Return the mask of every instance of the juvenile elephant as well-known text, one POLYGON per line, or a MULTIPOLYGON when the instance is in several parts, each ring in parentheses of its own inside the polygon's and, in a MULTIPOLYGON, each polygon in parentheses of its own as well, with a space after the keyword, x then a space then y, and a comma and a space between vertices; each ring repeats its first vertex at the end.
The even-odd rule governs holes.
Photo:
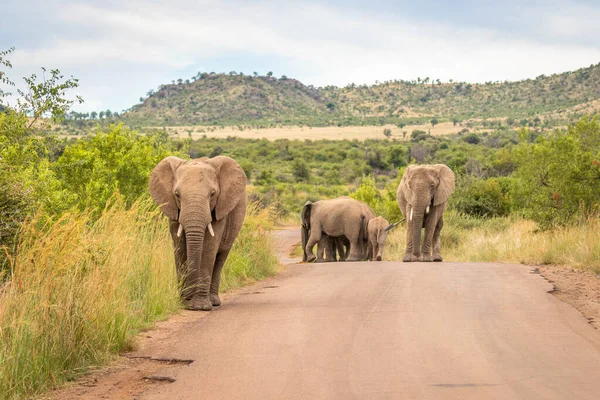
POLYGON ((363 203, 346 196, 330 200, 323 200, 315 202, 307 202, 304 206, 301 213, 302 225, 302 244, 305 256, 305 261, 311 262, 316 259, 313 250, 314 245, 320 241, 323 233, 333 237, 345 236, 351 245, 347 261, 358 261, 362 259, 367 242, 367 225, 371 210, 363 203))
POLYGON ((345 236, 331 237, 324 233, 323 233, 317 245, 317 258, 315 262, 330 262, 341 261, 345 261, 349 254, 349 249, 350 245, 349 242, 345 236))
POLYGON ((407 168, 402 178, 397 191, 397 198, 400 209, 406 220, 407 230, 407 241, 405 253, 403 262, 422 261, 442 261, 441 250, 440 233, 443 226, 443 214, 447 206, 449 198, 455 187, 455 175, 448 166, 441 164, 413 166, 407 168), (425 228, 424 242, 421 250, 421 228, 425 228), (432 249, 433 242, 433 258, 431 253, 432 249))
POLYGON ((182 297, 187 301, 189 309, 208 311, 221 304, 218 294, 220 282, 220 274, 233 243, 241 228, 245 216, 247 204, 246 185, 246 175, 237 162, 227 156, 218 156, 210 159, 205 157, 189 161, 171 156, 164 159, 154 168, 150 176, 149 189, 151 196, 169 220, 178 277, 182 283, 182 297))
POLYGON ((382 260, 384 248, 389 231, 395 227, 400 222, 390 225, 388 221, 382 217, 379 216, 370 220, 367 227, 369 240, 370 254, 370 261, 380 261, 382 260))

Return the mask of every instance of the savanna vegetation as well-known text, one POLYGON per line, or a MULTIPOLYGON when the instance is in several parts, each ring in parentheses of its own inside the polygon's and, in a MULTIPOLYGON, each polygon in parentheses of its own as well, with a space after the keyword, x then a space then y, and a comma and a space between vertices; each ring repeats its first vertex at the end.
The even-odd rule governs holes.
MULTIPOLYGON (((343 88, 332 86, 314 87, 284 76, 277 78, 271 73, 261 77, 256 73, 249 75, 232 71, 227 74, 201 72, 188 79, 180 79, 151 90, 135 105, 121 116, 123 121, 132 126, 207 125, 217 126, 236 125, 240 127, 271 127, 285 125, 327 126, 331 125, 346 126, 396 124, 401 127, 424 123, 436 124, 443 121, 459 125, 466 123, 490 127, 514 127, 525 126, 547 128, 572 122, 594 109, 594 101, 599 98, 600 68, 600 64, 574 71, 515 82, 488 82, 481 84, 462 82, 442 82, 438 79, 425 77, 410 81, 396 80, 367 85, 350 84, 343 88)), ((80 126, 85 119, 102 119, 99 112, 94 115, 69 115, 80 126)), ((108 120, 115 116, 109 111, 101 111, 108 120)))
MULTIPOLYGON (((180 308, 179 284, 175 275, 171 241, 166 221, 148 195, 148 179, 151 169, 165 156, 171 154, 187 157, 185 147, 171 142, 164 134, 142 135, 120 125, 99 127, 86 140, 76 141, 59 140, 52 132, 52 123, 60 122, 75 100, 68 100, 67 92, 78 85, 77 79, 63 77, 59 71, 52 71, 42 79, 32 76, 24 81, 29 90, 16 93, 18 101, 8 104, 4 101, 12 84, 5 71, 11 67, 6 57, 11 52, 2 52, 0 56, 0 80, 6 89, 0 95, 0 398, 24 398, 56 386, 108 361, 118 352, 131 348, 136 333, 180 308)), ((247 218, 227 261, 222 278, 222 289, 231 289, 276 273, 278 263, 273 253, 269 231, 275 219, 271 208, 250 206, 247 218)))
MULTIPOLYGON (((371 86, 312 88, 287 77, 199 74, 191 82, 177 81, 153 91, 125 116, 106 111, 93 116, 69 111, 78 99, 68 100, 67 92, 79 83, 52 70, 50 79, 26 78, 27 91, 17 93, 18 104, 1 101, 12 86, 5 72, 10 71, 9 52, 0 53, 0 127, 0 297, 0 397, 13 398, 25 397, 55 386, 109 359, 114 353, 131 347, 134 334, 180 307, 170 242, 164 220, 147 195, 147 181, 152 167, 167 154, 190 158, 226 155, 236 158, 246 173, 252 207, 225 267, 221 285, 226 290, 275 273, 277 264, 268 233, 276 219, 296 221, 304 201, 350 195, 365 202, 391 222, 401 219, 395 196, 404 168, 411 163, 445 163, 457 174, 457 186, 450 203, 442 238, 447 260, 498 261, 565 264, 600 271, 600 243, 597 231, 600 199, 600 121, 594 116, 568 111, 568 107, 596 100, 599 66, 523 82, 474 85, 419 79, 415 82, 387 82, 371 86), (140 133, 128 126, 181 124, 263 126, 292 123, 310 125, 391 123, 408 133, 401 138, 383 130, 380 140, 275 140, 228 138, 175 139, 159 128, 140 133), (457 134, 440 137, 409 127, 419 121, 433 125, 450 120, 457 126, 457 134), (483 117, 489 131, 478 134, 460 126, 475 117, 483 117), (79 140, 55 135, 63 127, 80 129, 87 135, 79 140), (569 123, 567 128, 551 127, 569 123)), ((405 245, 401 226, 389 235, 386 259, 399 259, 405 245)))

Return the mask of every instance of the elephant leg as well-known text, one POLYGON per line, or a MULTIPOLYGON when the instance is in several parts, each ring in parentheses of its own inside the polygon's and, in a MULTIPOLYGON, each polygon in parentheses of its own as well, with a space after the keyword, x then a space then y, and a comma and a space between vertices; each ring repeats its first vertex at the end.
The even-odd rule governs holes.
POLYGON ((216 307, 221 305, 221 302, 219 296, 218 297, 221 275, 222 269, 230 251, 229 248, 228 250, 224 250, 218 253, 216 257, 212 275, 209 298, 212 305, 216 307))
POLYGON ((428 215, 424 223, 425 227, 425 231, 420 261, 428 262, 433 261, 431 254, 433 238, 434 234, 437 224, 438 219, 435 211, 428 215))
POLYGON ((433 237, 433 261, 441 262, 443 260, 441 254, 441 236, 440 234, 443 227, 443 216, 441 216, 438 221, 437 225, 436 225, 433 237))
POLYGON ((334 246, 335 244, 333 253, 335 258, 336 258, 340 261, 344 261, 346 257, 346 250, 344 246, 344 237, 343 236, 335 238, 334 246))
POLYGON ((213 275, 218 249, 218 242, 217 244, 214 238, 212 242, 206 237, 204 244, 199 271, 190 271, 190 280, 194 285, 194 294, 189 304, 189 309, 196 310, 208 311, 212 310, 213 306, 209 297, 213 275))
POLYGON ((307 255, 307 262, 313 262, 316 258, 313 251, 314 246, 321 240, 322 232, 320 225, 319 227, 312 227, 308 241, 306 245, 305 251, 307 255))
POLYGON ((319 263, 327 261, 326 260, 326 248, 328 247, 329 237, 328 235, 322 233, 321 238, 318 242, 317 247, 317 258, 315 262, 319 263))
POLYGON ((187 256, 185 234, 177 238, 177 232, 179 228, 179 223, 175 221, 170 221, 170 232, 172 237, 176 270, 182 300, 186 301, 191 299, 193 293, 190 292, 187 287, 187 276, 189 271, 187 269, 187 256))
POLYGON ((337 238, 329 236, 327 241, 327 245, 325 261, 328 262, 336 262, 337 260, 336 246, 337 238))
POLYGON ((358 234, 354 234, 347 237, 350 243, 349 255, 347 259, 349 261, 361 261, 364 253, 362 237, 361 239, 358 234))
POLYGON ((342 243, 340 253, 343 254, 343 259, 341 255, 340 257, 342 261, 346 261, 349 256, 350 248, 350 243, 348 239, 344 236, 343 235, 341 241, 342 243))

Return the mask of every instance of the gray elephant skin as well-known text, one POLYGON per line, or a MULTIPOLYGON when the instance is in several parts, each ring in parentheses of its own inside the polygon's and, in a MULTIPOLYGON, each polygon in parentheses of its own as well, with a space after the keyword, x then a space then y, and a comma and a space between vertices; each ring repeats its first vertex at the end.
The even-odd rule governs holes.
POLYGON ((190 309, 208 311, 221 304, 218 294, 222 269, 235 239, 241 229, 247 208, 246 181, 245 173, 236 161, 226 156, 218 156, 210 159, 206 157, 189 161, 170 156, 158 163, 150 175, 149 190, 153 199, 168 218, 173 242, 176 267, 179 279, 182 284, 182 296, 190 309))
POLYGON ((370 251, 371 256, 369 261, 382 261, 384 249, 389 231, 399 223, 397 223, 390 225, 388 221, 382 217, 379 216, 370 220, 367 227, 370 251))
POLYGON ((424 261, 442 261, 440 233, 443 227, 443 214, 448 204, 448 200, 455 187, 455 176, 453 172, 448 166, 441 164, 433 165, 410 165, 405 171, 397 191, 397 199, 401 212, 406 220, 407 232, 406 248, 403 262, 424 261), (421 231, 425 229, 423 245, 421 250, 421 231))
POLYGON ((374 212, 365 204, 347 196, 343 196, 335 199, 307 202, 304 206, 301 213, 302 227, 302 244, 304 252, 304 261, 313 262, 316 258, 313 252, 314 245, 318 243, 322 238, 323 233, 333 238, 345 236, 350 245, 347 261, 361 261, 365 256, 368 241, 367 230, 368 221, 375 217, 374 212))

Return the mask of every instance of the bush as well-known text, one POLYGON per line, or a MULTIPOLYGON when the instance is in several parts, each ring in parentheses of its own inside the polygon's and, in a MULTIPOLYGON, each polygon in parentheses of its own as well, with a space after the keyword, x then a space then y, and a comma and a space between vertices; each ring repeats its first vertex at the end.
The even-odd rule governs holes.
POLYGON ((100 210, 105 207, 108 200, 116 190, 123 195, 127 204, 131 204, 142 195, 147 193, 149 174, 156 164, 165 157, 173 154, 165 134, 141 135, 121 125, 112 125, 105 132, 101 131, 88 140, 79 141, 75 144, 66 148, 63 155, 57 161, 53 167, 66 190, 76 196, 73 205, 80 209, 89 208, 100 210))
POLYGON ((493 178, 485 180, 471 178, 460 181, 450 200, 451 207, 466 215, 476 217, 484 217, 488 218, 506 216, 510 213, 510 203, 508 194, 503 190, 498 179, 493 178))

